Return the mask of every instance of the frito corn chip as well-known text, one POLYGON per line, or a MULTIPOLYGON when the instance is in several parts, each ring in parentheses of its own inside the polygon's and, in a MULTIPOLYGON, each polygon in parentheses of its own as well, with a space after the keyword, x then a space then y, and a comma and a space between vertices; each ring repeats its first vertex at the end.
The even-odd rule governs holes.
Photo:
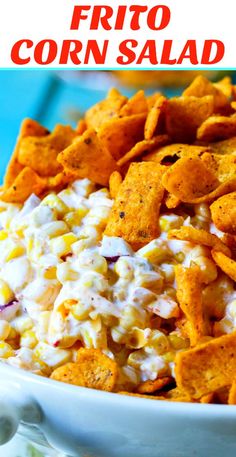
POLYGON ((0 199, 6 202, 13 203, 22 203, 33 193, 38 196, 42 194, 42 193, 46 188, 46 184, 45 180, 41 178, 29 167, 25 167, 18 175, 11 186, 0 194, 0 199))
POLYGON ((123 237, 134 249, 138 249, 148 243, 159 235, 159 228, 158 223, 160 207, 163 197, 164 191, 161 182, 161 178, 163 171, 163 167, 157 164, 150 162, 142 162, 138 163, 132 163, 126 176, 120 187, 106 227, 105 234, 109 236, 114 236, 123 237))
POLYGON ((236 261, 233 260, 222 252, 221 251, 217 251, 215 247, 212 252, 212 256, 216 264, 220 267, 223 272, 227 275, 234 281, 236 281, 236 261))
POLYGON ((193 81, 190 85, 190 86, 185 89, 183 93, 183 96, 188 96, 203 97, 209 95, 213 95, 214 99, 215 110, 223 107, 229 103, 228 98, 220 88, 215 86, 214 84, 210 82, 207 78, 202 75, 198 75, 193 81))
POLYGON ((80 119, 77 124, 76 128, 76 132, 78 135, 82 135, 85 131, 87 129, 87 125, 85 121, 86 120, 80 119))
POLYGON ((121 184, 122 184, 122 180, 123 180, 121 175, 118 171, 114 171, 110 176, 109 182, 109 186, 110 194, 112 199, 115 199, 117 195, 121 184))
POLYGON ((222 196, 222 195, 230 193, 236 190, 236 177, 235 177, 226 181, 219 185, 216 189, 205 195, 191 200, 191 203, 195 204, 204 203, 210 203, 214 200, 222 196))
POLYGON ((204 152, 208 151, 208 147, 204 146, 199 146, 183 144, 169 144, 171 145, 164 146, 154 151, 143 157, 143 161, 151 161, 163 164, 164 165, 171 165, 175 163, 179 158, 188 157, 200 157, 204 152))
POLYGON ((232 179, 236 178, 236 155, 229 154, 223 155, 213 154, 206 152, 201 157, 202 162, 206 165, 208 169, 212 171, 221 184, 232 179))
POLYGON ((23 170, 24 166, 20 164, 18 159, 19 147, 22 139, 30 136, 39 137, 43 137, 49 134, 49 131, 42 126, 37 122, 31 119, 25 119, 22 123, 16 145, 14 151, 7 168, 4 179, 4 186, 6 189, 11 186, 14 181, 19 173, 23 170))
POLYGON ((192 402, 194 401, 189 394, 184 391, 180 390, 177 386, 176 388, 170 390, 164 393, 163 394, 165 399, 169 401, 180 402, 192 402))
POLYGON ((213 222, 217 228, 223 232, 226 232, 233 235, 236 235, 236 191, 223 196, 216 200, 210 207, 213 222))
POLYGON ((142 398, 152 400, 165 400, 165 398, 164 396, 160 396, 148 395, 136 393, 129 392, 123 391, 119 391, 118 394, 122 395, 126 395, 128 396, 142 398))
POLYGON ((164 116, 166 103, 167 101, 166 97, 162 96, 159 96, 150 110, 147 117, 144 129, 144 137, 146 140, 150 140, 153 136, 158 134, 159 132, 160 134, 160 127, 163 126, 164 116))
POLYGON ((68 363, 60 367, 53 371, 51 378, 55 380, 84 387, 96 389, 98 390, 113 391, 118 375, 118 368, 116 362, 112 360, 97 349, 92 349, 80 348, 77 354, 77 359, 76 363, 68 363))
POLYGON ((163 96, 162 93, 159 92, 155 92, 150 95, 146 97, 148 108, 149 112, 152 109, 158 99, 159 98, 163 96))
POLYGON ((96 104, 87 111, 85 117, 85 121, 88 128, 92 128, 97 129, 103 124, 114 117, 117 117, 122 107, 127 101, 127 97, 123 96, 117 89, 114 88, 109 91, 106 99, 96 104))
POLYGON ((207 118, 203 122, 199 127, 197 131, 197 139, 203 141, 212 142, 226 139, 232 137, 236 135, 236 114, 229 116, 219 116, 215 115, 207 118))
POLYGON ((168 239, 175 239, 187 241, 197 244, 204 245, 214 249, 218 251, 222 252, 228 256, 232 256, 230 250, 217 236, 206 231, 202 229, 198 229, 191 226, 183 226, 179 229, 173 229, 168 232, 168 239))
POLYGON ((235 378, 232 384, 229 392, 228 403, 230 405, 236 405, 236 380, 235 378))
POLYGON ((198 399, 205 395, 223 387, 231 384, 236 372, 236 332, 216 338, 215 338, 194 348, 177 354, 175 362, 175 371, 177 386, 194 398, 198 399))
POLYGON ((214 393, 211 393, 207 394, 201 397, 200 399, 200 403, 204 404, 208 404, 213 403, 214 397, 214 393))
POLYGON ((185 143, 193 141, 196 137, 198 127, 210 116, 211 116, 214 110, 214 98, 212 95, 208 95, 201 98, 190 96, 189 97, 185 96, 169 99, 166 106, 166 130, 171 139, 176 142, 183 142, 185 143))
POLYGON ((204 196, 214 190, 218 186, 219 182, 215 176, 203 163, 200 158, 192 157, 185 157, 180 159, 173 165, 169 168, 167 170, 163 176, 162 181, 163 185, 167 191, 184 202, 189 203, 193 202, 196 198, 204 196))
POLYGON ((126 116, 118 119, 114 119, 103 124, 101 126, 98 132, 98 136, 101 141, 116 161, 126 154, 138 142, 142 140, 144 135, 143 130, 146 117, 146 113, 129 116, 126 116))
POLYGON ((202 276, 200 268, 198 266, 194 266, 189 268, 185 268, 181 265, 177 265, 175 268, 175 275, 177 286, 177 297, 180 307, 189 323, 189 334, 188 336, 190 340, 191 346, 195 346, 200 339, 206 334, 206 328, 203 316, 202 297, 202 276))
POLYGON ((123 105, 121 109, 120 108, 119 116, 123 117, 124 116, 129 116, 137 114, 146 113, 147 113, 148 109, 147 101, 143 90, 141 90, 137 92, 129 99, 128 99, 127 103, 123 105))
POLYGON ((70 145, 77 135, 77 133, 69 126, 57 125, 52 133, 46 136, 37 137, 33 136, 29 136, 22 138, 19 144, 18 159, 20 164, 32 168, 38 175, 43 177, 54 176, 63 170, 57 159, 59 153, 70 145))
POLYGON ((96 132, 92 129, 87 129, 74 143, 59 154, 58 159, 59 163, 64 167, 65 171, 74 176, 74 178, 83 178, 88 177, 96 183, 102 185, 108 185, 110 176, 113 171, 117 169, 116 163, 104 145, 100 141, 96 132))
POLYGON ((151 139, 147 140, 143 140, 135 144, 135 146, 128 152, 117 162, 118 166, 122 167, 122 166, 131 161, 149 152, 153 149, 162 145, 168 142, 168 136, 166 135, 159 135, 151 139))
POLYGON ((231 154, 236 153, 236 136, 231 138, 217 142, 213 143, 210 143, 209 146, 210 152, 212 152, 216 154, 231 154))
POLYGON ((179 199, 172 194, 168 193, 166 197, 164 202, 167 208, 169 209, 173 209, 177 207, 182 202, 179 199))
POLYGON ((136 392, 141 394, 152 393, 160 390, 164 387, 172 383, 173 383, 173 378, 168 376, 160 378, 158 378, 153 381, 149 380, 142 383, 137 387, 136 392))
POLYGON ((214 83, 213 82, 214 87, 215 87, 221 91, 228 99, 232 96, 232 88, 233 88, 231 79, 229 76, 225 76, 225 77, 218 81, 214 83))

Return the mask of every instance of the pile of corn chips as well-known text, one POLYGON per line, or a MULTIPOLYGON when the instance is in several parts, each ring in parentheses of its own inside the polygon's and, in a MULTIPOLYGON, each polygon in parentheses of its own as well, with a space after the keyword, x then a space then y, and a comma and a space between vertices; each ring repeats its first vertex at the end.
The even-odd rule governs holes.
MULTIPOLYGON (((109 187, 114 203, 104 234, 108 236, 122 237, 136 251, 160 236, 159 217, 162 211, 180 214, 183 209, 190 214, 194 204, 206 204, 210 209, 211 222, 215 228, 214 234, 205 229, 188 226, 169 230, 168 239, 183 240, 210 248, 211 257, 218 269, 236 282, 236 90, 228 77, 216 83, 212 83, 202 76, 197 76, 181 96, 168 99, 159 92, 147 97, 142 90, 128 99, 112 88, 105 99, 89 109, 75 129, 59 125, 50 133, 36 122, 31 120, 24 120, 16 147, 7 170, 0 198, 8 203, 22 203, 33 193, 41 197, 53 190, 58 191, 74 180, 80 178, 89 178, 99 186, 109 187)), ((175 379, 167 376, 144 382, 133 392, 128 394, 159 400, 184 401, 236 404, 236 329, 226 335, 216 331, 216 324, 222 314, 215 309, 211 316, 204 311, 204 290, 211 285, 211 280, 206 278, 198 265, 194 264, 188 268, 177 264, 175 268, 176 293, 181 315, 175 321, 175 325, 190 342, 190 348, 179 351, 175 360, 175 379)), ((93 388, 114 391, 118 370, 117 364, 99 350, 82 348, 78 352, 78 361, 58 368, 51 374, 53 379, 93 388)))

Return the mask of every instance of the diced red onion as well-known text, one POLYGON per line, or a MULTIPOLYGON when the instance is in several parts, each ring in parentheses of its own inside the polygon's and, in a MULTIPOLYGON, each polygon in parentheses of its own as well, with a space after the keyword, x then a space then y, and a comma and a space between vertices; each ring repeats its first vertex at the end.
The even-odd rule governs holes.
POLYGON ((0 320, 5 320, 10 321, 15 315, 19 308, 19 302, 15 299, 5 305, 0 305, 0 320))

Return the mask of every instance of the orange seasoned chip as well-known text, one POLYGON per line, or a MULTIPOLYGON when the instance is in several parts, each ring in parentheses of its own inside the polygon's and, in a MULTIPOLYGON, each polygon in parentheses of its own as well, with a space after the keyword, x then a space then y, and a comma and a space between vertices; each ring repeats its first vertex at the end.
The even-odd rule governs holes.
POLYGON ((214 173, 214 174, 221 184, 222 183, 227 182, 236 177, 236 155, 230 154, 222 155, 205 152, 201 157, 201 159, 205 166, 214 173))
POLYGON ((201 146, 191 145, 178 143, 176 144, 172 144, 161 147, 145 156, 143 158, 144 161, 151 161, 163 164, 164 165, 171 165, 175 163, 179 158, 188 157, 200 157, 204 152, 208 151, 208 146, 201 146))
POLYGON ((202 229, 198 229, 191 226, 183 226, 179 229, 173 229, 168 232, 168 239, 175 239, 187 241, 198 244, 207 246, 216 250, 224 253, 229 256, 231 256, 230 250, 217 236, 206 231, 202 229))
POLYGON ((148 109, 147 101, 143 90, 136 92, 122 107, 119 112, 119 116, 123 117, 124 116, 128 116, 136 114, 147 113, 148 109))
POLYGON ((198 75, 193 81, 190 85, 191 86, 187 87, 183 93, 183 96, 188 96, 203 97, 208 95, 212 95, 214 98, 214 104, 216 109, 222 108, 223 107, 228 104, 228 98, 222 90, 221 91, 220 84, 218 87, 211 82, 205 77, 202 75, 198 75))
POLYGON ((165 397, 163 396, 158 396, 160 397, 146 394, 148 395, 143 394, 135 393, 124 391, 119 391, 118 394, 123 395, 125 395, 133 397, 142 398, 152 400, 165 400, 165 397))
POLYGON ((19 147, 21 140, 29 136, 39 137, 43 137, 49 134, 49 131, 39 124, 38 122, 31 119, 25 119, 22 123, 16 145, 14 151, 7 168, 4 179, 4 187, 6 188, 10 187, 16 178, 19 173, 23 170, 24 166, 20 164, 18 159, 19 147))
POLYGON ((157 238, 159 234, 159 225, 158 225, 160 206, 163 198, 164 190, 161 182, 161 178, 163 171, 163 167, 158 164, 150 162, 140 162, 138 163, 132 163, 124 180, 120 187, 108 220, 108 223, 105 232, 106 235, 111 236, 123 237, 134 249, 138 249, 148 243, 153 239, 157 238))
POLYGON ((92 128, 97 129, 103 124, 114 117, 118 117, 120 110, 127 100, 127 97, 123 96, 117 89, 114 88, 109 91, 106 99, 99 102, 92 107, 86 112, 85 117, 85 121, 88 128, 92 128))
POLYGON ((6 202, 13 203, 22 203, 33 193, 39 197, 45 189, 46 191, 46 184, 45 180, 40 177, 29 167, 25 167, 18 175, 11 186, 0 194, 0 199, 6 202))
POLYGON ((117 161, 129 151, 131 150, 136 143, 142 140, 144 135, 143 130, 146 117, 146 113, 142 114, 138 114, 130 116, 127 116, 109 121, 102 125, 98 132, 99 138, 104 145, 108 150, 115 160, 117 161))
POLYGON ((172 194, 168 193, 166 197, 165 196, 165 200, 164 202, 167 208, 169 209, 173 209, 177 207, 182 202, 179 199, 172 194))
POLYGON ((186 143, 195 140, 198 127, 210 116, 211 116, 214 110, 214 98, 211 94, 200 98, 191 96, 185 96, 169 99, 166 105, 166 127, 167 133, 173 141, 186 143))
POLYGON ((230 405, 236 405, 236 379, 234 379, 229 392, 228 403, 230 405))
POLYGON ((216 248, 212 250, 212 256, 216 264, 220 267, 223 272, 227 275, 234 281, 236 281, 236 261, 233 260, 222 252, 221 251, 217 251, 216 248))
POLYGON ((121 175, 118 171, 114 171, 110 176, 109 181, 109 186, 110 194, 112 199, 115 199, 117 195, 121 184, 122 184, 122 180, 123 180, 121 175))
POLYGON ((29 136, 22 138, 19 144, 18 155, 19 164, 32 168, 38 175, 43 177, 54 176, 63 170, 57 159, 57 157, 60 152, 69 146, 78 134, 69 126, 57 125, 52 133, 46 136, 37 137, 33 136, 29 136))
POLYGON ((137 387, 136 392, 141 394, 152 393, 160 390, 164 387, 172 383, 173 383, 173 378, 169 376, 165 376, 167 377, 157 378, 157 379, 153 381, 149 380, 142 383, 137 387))
POLYGON ((89 178, 96 183, 102 185, 108 185, 111 173, 117 169, 116 163, 106 148, 99 139, 97 134, 94 129, 89 129, 84 132, 84 134, 74 141, 72 145, 67 148, 59 154, 58 159, 59 163, 64 167, 65 171, 74 176, 74 179, 79 178, 89 178))
POLYGON ((228 99, 231 98, 232 94, 232 88, 233 88, 231 79, 229 76, 225 76, 225 77, 218 81, 214 83, 213 82, 214 87, 221 91, 228 99))
POLYGON ((211 152, 212 152, 216 154, 223 154, 221 155, 228 154, 236 154, 236 136, 233 137, 225 140, 224 140, 212 143, 209 144, 210 153, 211 152))
POLYGON ((191 203, 197 204, 202 203, 211 203, 211 202, 225 194, 230 193, 236 190, 236 177, 228 180, 222 183, 214 190, 207 194, 202 197, 197 197, 199 198, 192 199, 191 203))
POLYGON ((156 99, 156 100, 154 104, 150 110, 147 117, 144 129, 144 137, 146 140, 150 140, 153 136, 158 134, 159 132, 160 134, 160 127, 163 125, 165 108, 167 100, 165 96, 161 96, 156 99))
POLYGON ((189 203, 193 202, 196 198, 204 196, 214 190, 218 186, 219 182, 215 176, 204 164, 200 158, 194 157, 185 157, 178 160, 175 164, 168 168, 163 176, 162 181, 163 185, 167 191, 184 202, 189 203))
POLYGON ((208 117, 199 127, 197 131, 197 139, 201 141, 212 142, 226 139, 232 137, 236 135, 236 114, 229 116, 218 116, 216 115, 208 117))
POLYGON ((232 192, 221 197, 211 204, 210 208, 213 222, 217 228, 223 232, 226 232, 233 235, 236 235, 236 192, 232 192))
POLYGON ((151 150, 168 142, 168 136, 166 135, 159 135, 151 139, 147 140, 143 140, 135 144, 135 146, 122 157, 117 163, 120 167, 133 160, 137 158, 138 158, 144 154, 149 153, 151 150))
POLYGON ((216 338, 199 345, 195 348, 182 352, 178 353, 175 360, 175 371, 177 386, 194 398, 198 399, 207 394, 215 391, 227 385, 231 384, 236 372, 236 332, 216 338))
POLYGON ((114 389, 118 374, 118 367, 115 361, 114 361, 97 349, 80 348, 77 354, 77 359, 76 363, 68 363, 54 370, 51 376, 51 379, 84 387, 107 391, 113 391, 114 389))
POLYGON ((180 306, 189 324, 189 334, 188 336, 190 340, 191 346, 195 346, 200 339, 206 334, 206 327, 203 316, 202 297, 202 274, 200 269, 197 265, 189 268, 186 268, 181 265, 177 265, 175 268, 175 275, 177 286, 177 298, 180 306))
POLYGON ((82 135, 85 131, 87 129, 87 125, 84 119, 80 119, 77 124, 76 128, 76 132, 78 135, 82 135))
POLYGON ((155 92, 150 95, 146 97, 148 108, 149 112, 155 104, 158 99, 159 98, 163 96, 163 94, 159 92, 155 92))
POLYGON ((214 397, 214 393, 212 392, 210 393, 209 393, 205 395, 202 396, 200 400, 200 403, 204 404, 208 404, 213 403, 214 397))
POLYGON ((164 393, 161 393, 167 401, 182 402, 192 402, 194 401, 189 394, 184 391, 183 391, 177 387, 175 388, 170 390, 164 393))

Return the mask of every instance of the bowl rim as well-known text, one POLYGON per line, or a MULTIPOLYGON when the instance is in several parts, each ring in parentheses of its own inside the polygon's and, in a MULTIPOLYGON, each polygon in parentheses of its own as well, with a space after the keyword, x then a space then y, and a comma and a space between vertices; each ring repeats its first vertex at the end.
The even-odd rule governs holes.
POLYGON ((34 384, 38 384, 50 389, 50 387, 60 392, 60 394, 70 392, 75 397, 83 397, 83 400, 89 399, 88 400, 99 404, 101 403, 108 402, 121 408, 123 407, 135 409, 135 407, 151 411, 168 412, 180 415, 193 414, 195 418, 199 418, 204 417, 204 419, 212 418, 214 415, 214 419, 236 419, 236 405, 212 404, 206 404, 186 402, 173 402, 165 400, 157 400, 144 398, 136 396, 122 395, 118 393, 109 392, 68 384, 37 375, 28 371, 8 365, 4 362, 0 362, 0 370, 1 376, 0 381, 0 385, 4 386, 5 382, 4 375, 6 375, 8 388, 10 384, 15 385, 20 381, 32 382, 34 384), (9 372, 12 375, 9 380, 9 372))

